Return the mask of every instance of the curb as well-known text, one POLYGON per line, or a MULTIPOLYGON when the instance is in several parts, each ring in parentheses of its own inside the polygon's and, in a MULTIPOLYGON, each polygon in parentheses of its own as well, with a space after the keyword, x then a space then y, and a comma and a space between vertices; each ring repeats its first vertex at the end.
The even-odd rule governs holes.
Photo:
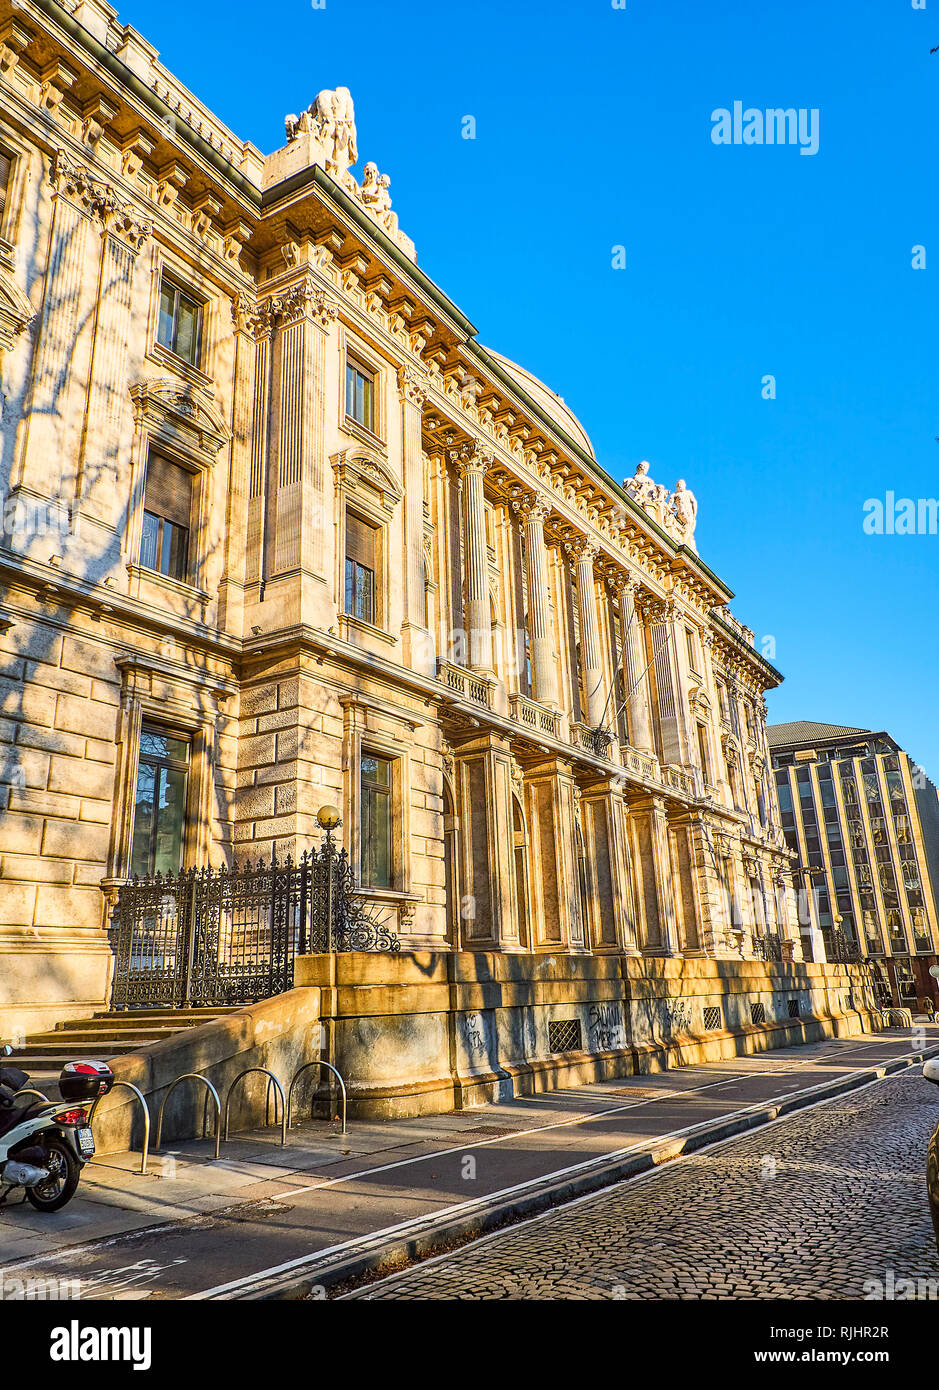
POLYGON ((297 1300, 405 1262, 417 1262, 438 1252, 443 1244, 484 1235, 497 1227, 507 1226, 647 1172, 678 1157, 762 1127, 798 1110, 826 1102, 907 1069, 939 1051, 939 1047, 930 1047, 769 1102, 759 1102, 733 1116, 677 1131, 610 1158, 589 1160, 566 1170, 572 1176, 558 1180, 555 1173, 459 1206, 450 1217, 439 1211, 395 1227, 393 1240, 388 1230, 355 1240, 348 1252, 329 1258, 329 1251, 299 1259, 295 1269, 249 1276, 218 1292, 190 1294, 191 1301, 297 1300))

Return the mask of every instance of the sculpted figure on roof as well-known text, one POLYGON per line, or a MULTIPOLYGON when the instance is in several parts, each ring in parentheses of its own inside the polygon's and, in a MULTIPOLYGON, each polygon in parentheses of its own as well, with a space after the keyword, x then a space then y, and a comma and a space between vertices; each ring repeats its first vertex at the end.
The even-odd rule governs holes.
POLYGON ((358 153, 353 101, 348 87, 339 87, 334 90, 327 89, 319 93, 312 104, 300 116, 288 115, 285 119, 285 128, 288 141, 292 141, 302 134, 313 133, 324 148, 327 172, 341 176, 357 161, 358 153))

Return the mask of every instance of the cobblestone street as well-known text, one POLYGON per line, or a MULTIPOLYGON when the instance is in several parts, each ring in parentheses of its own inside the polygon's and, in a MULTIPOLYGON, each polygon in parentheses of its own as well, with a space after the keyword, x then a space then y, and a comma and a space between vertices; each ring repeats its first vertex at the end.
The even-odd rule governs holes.
POLYGON ((864 1283, 878 1279, 889 1289, 902 1279, 939 1281, 939 1265, 925 1194, 925 1147, 939 1116, 936 1088, 915 1072, 894 1078, 627 1183, 372 1286, 345 1295, 351 1299, 860 1299, 871 1296, 864 1283))

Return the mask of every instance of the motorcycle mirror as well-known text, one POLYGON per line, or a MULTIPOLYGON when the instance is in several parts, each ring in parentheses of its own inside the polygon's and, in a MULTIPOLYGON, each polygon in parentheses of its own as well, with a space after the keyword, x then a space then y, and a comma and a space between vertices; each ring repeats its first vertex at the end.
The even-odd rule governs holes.
POLYGON ((924 1078, 936 1084, 939 1084, 939 1057, 934 1057, 929 1059, 924 1063, 923 1070, 923 1074, 924 1078))
POLYGON ((4 1044, 0 1049, 0 1055, 4 1056, 8 1056, 12 1055, 13 1051, 12 1046, 8 1044, 4 1044))

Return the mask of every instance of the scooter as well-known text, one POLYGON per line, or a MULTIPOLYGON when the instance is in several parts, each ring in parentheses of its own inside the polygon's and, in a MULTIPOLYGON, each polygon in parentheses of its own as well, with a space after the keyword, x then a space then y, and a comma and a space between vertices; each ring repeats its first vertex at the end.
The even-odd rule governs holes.
MULTIPOLYGON (((39 1211, 54 1212, 68 1204, 77 1188, 82 1168, 94 1155, 94 1143, 86 1109, 75 1101, 91 1102, 111 1090, 115 1079, 108 1064, 95 1061, 68 1062, 59 1076, 60 1103, 36 1098, 19 1107, 16 1103, 17 1095, 25 1089, 30 1077, 17 1067, 0 1065, 0 1205, 4 1204, 11 1191, 25 1188, 25 1198, 39 1211)), ((0 1058, 10 1057, 14 1049, 8 1044, 0 1046, 0 1058)))

